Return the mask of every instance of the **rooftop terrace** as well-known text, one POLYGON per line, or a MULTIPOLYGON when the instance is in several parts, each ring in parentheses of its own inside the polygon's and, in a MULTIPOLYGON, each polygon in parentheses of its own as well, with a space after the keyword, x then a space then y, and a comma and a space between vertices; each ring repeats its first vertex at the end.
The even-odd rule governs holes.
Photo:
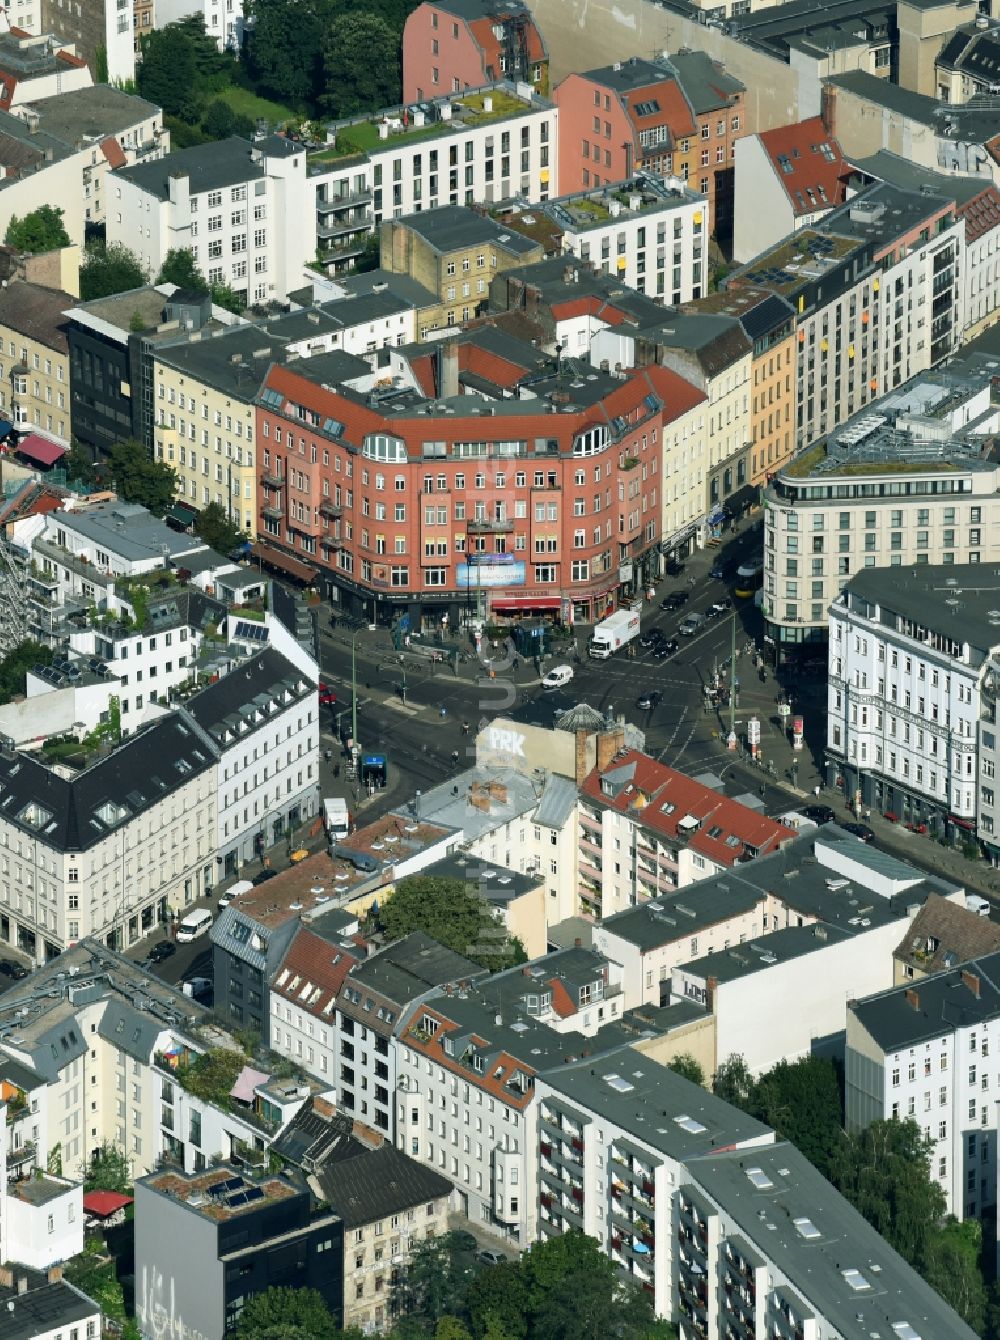
POLYGON ((324 165, 370 154, 418 140, 427 139, 510 118, 546 104, 537 99, 519 94, 512 86, 496 85, 479 90, 466 92, 415 107, 403 106, 385 109, 374 115, 330 124, 327 129, 335 141, 307 156, 310 169, 321 170, 324 165))

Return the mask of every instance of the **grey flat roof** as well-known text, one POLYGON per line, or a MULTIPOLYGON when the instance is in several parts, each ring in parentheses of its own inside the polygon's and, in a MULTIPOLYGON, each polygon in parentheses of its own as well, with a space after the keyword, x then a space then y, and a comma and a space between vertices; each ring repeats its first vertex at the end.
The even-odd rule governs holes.
POLYGON ((713 1154, 689 1162, 690 1180, 722 1207, 748 1242, 791 1281, 791 1289, 827 1320, 839 1335, 855 1337, 915 1335, 926 1340, 974 1340, 974 1333, 956 1314, 792 1145, 783 1142, 750 1151, 713 1154), (902 1323, 909 1323, 910 1332, 893 1329, 902 1323), (859 1271, 860 1280, 846 1273, 859 1271))
POLYGON ((598 1113, 650 1147, 677 1161, 684 1161, 723 1146, 766 1140, 773 1134, 769 1128, 667 1067, 629 1046, 541 1072, 541 1078, 563 1098, 598 1113), (699 1131, 678 1121, 683 1117, 703 1128, 699 1131))
POLYGON ((991 1020, 1000 1015, 1000 956, 999 952, 972 960, 960 966, 851 1003, 848 1007, 884 1052, 891 1053, 940 1037, 955 1030, 991 1020))
POLYGON ((510 869, 461 851, 457 850, 421 869, 420 874, 424 876, 459 879, 476 888, 489 903, 503 905, 531 891, 544 882, 544 876, 527 874, 510 869))
POLYGON ((42 129, 72 146, 81 138, 97 139, 118 134, 158 115, 161 109, 144 99, 107 84, 97 84, 90 87, 64 91, 54 96, 31 101, 29 105, 39 114, 42 129))
POLYGON ((953 893, 956 887, 869 847, 831 823, 801 835, 780 850, 609 916, 602 924, 606 931, 645 951, 693 935, 736 915, 747 913, 769 896, 805 915, 847 935, 863 933, 862 918, 877 926, 905 918, 907 907, 933 893, 953 893), (854 863, 909 887, 892 899, 869 893, 862 885, 849 881, 847 887, 830 890, 827 880, 845 878, 821 860, 823 844, 843 845, 854 863))
POLYGON ((959 643, 965 643, 984 652, 1000 643, 1000 572, 989 565, 963 564, 860 569, 845 588, 848 595, 879 605, 883 616, 890 611, 959 643))
MULTIPOLYGON (((409 276, 378 268, 367 272, 352 272, 343 276, 338 276, 336 282, 346 291, 346 300, 374 293, 385 293, 418 308, 436 304, 439 300, 431 291, 409 276)), ((324 309, 335 314, 339 300, 323 303, 324 309)))
POLYGON ((684 964, 684 971, 706 979, 710 977, 721 983, 740 979, 773 966, 852 938, 847 930, 821 922, 801 927, 788 927, 757 936, 754 940, 701 956, 684 964))
POLYGON ((169 178, 180 174, 189 178, 191 195, 236 185, 263 177, 265 173, 262 164, 252 158, 254 146, 248 141, 235 135, 223 140, 174 151, 162 159, 121 169, 116 175, 133 183, 141 189, 163 200, 169 199, 169 178))
MULTIPOLYGON (((89 1318, 100 1318, 100 1306, 65 1280, 45 1284, 21 1294, 14 1289, 0 1288, 0 1311, 3 1317, 3 1340, 37 1340, 37 1337, 68 1328, 89 1318), (8 1301, 14 1305, 8 1310, 8 1301)), ((25 1273, 15 1266, 15 1277, 25 1273)))
POLYGON ((528 254, 533 251, 542 251, 539 243, 513 230, 509 230, 489 217, 479 214, 468 206, 449 205, 408 215, 396 221, 419 235, 440 253, 445 253, 461 247, 488 244, 500 246, 512 253, 528 254))
POLYGON ((116 501, 99 503, 78 510, 58 512, 58 522, 65 530, 74 532, 129 561, 143 561, 154 558, 164 561, 207 547, 198 538, 178 533, 138 504, 116 501))

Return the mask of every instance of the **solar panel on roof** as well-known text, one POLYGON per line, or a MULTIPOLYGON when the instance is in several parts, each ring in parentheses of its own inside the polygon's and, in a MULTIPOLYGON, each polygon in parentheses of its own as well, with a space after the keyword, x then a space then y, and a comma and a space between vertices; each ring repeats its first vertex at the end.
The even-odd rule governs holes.
POLYGON ((247 1203, 247 1195, 243 1192, 238 1192, 226 1198, 226 1204, 228 1208, 236 1208, 247 1203))
POLYGON ((247 1203, 255 1202, 264 1198, 264 1192, 262 1188, 258 1187, 250 1187, 245 1194, 247 1203))
POLYGON ((262 625, 241 620, 237 620, 235 634, 236 638, 252 642, 265 642, 268 637, 267 629, 262 625))

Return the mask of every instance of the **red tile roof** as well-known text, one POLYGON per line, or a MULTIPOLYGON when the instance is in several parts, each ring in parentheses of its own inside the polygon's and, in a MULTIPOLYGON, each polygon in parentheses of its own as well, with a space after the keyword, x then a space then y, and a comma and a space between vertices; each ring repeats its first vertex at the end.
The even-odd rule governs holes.
POLYGON ((630 816, 634 822, 709 858, 718 866, 732 866, 752 848, 755 855, 774 851, 795 837, 795 831, 636 751, 626 751, 615 758, 603 771, 603 775, 626 773, 625 783, 614 796, 602 792, 602 773, 597 768, 587 776, 581 789, 584 795, 608 808, 630 816), (697 820, 697 827, 681 824, 687 819, 697 820))
POLYGON ((518 365, 473 343, 469 342, 459 345, 459 366, 461 371, 466 371, 481 377, 499 387, 508 388, 516 386, 526 376, 528 369, 518 365))
POLYGON ((838 142, 828 134, 821 117, 816 116, 794 124, 759 133, 759 139, 788 198, 796 215, 804 215, 830 208, 844 200, 846 176, 849 170, 838 142))
POLYGON ((305 927, 301 927, 293 937, 270 987, 271 991, 315 1017, 332 1020, 332 1008, 328 1009, 336 997, 350 969, 363 960, 363 953, 353 955, 341 945, 331 943, 305 927))
MULTIPOLYGON (((489 1070, 483 1073, 472 1073, 453 1056, 447 1056, 443 1046, 443 1039, 450 1034, 460 1034, 461 1028, 431 1005, 422 1005, 411 1016, 401 1035, 409 1046, 431 1058, 440 1066, 510 1106, 520 1110, 527 1107, 533 1095, 533 1090, 523 1092, 508 1086, 517 1071, 533 1080, 535 1073, 532 1068, 502 1050, 491 1056, 489 1070), (429 1040, 422 1033, 422 1020, 427 1016, 438 1021, 439 1027, 429 1040)), ((468 1040, 480 1048, 487 1048, 489 1041, 472 1032, 468 1040)))
MULTIPOLYGON (((629 90, 624 99, 630 118, 638 130, 646 130, 657 126, 668 125, 674 141, 695 135, 697 124, 679 83, 674 78, 667 78, 641 88, 629 90), (655 108, 642 115, 637 110, 639 105, 656 104, 655 108)), ((659 145, 657 150, 670 149, 671 145, 659 145)))
POLYGON ((435 360, 432 354, 416 356, 410 360, 410 367, 421 391, 426 397, 433 398, 436 394, 435 360))
POLYGON ((1000 191, 991 183, 980 193, 956 208, 957 216, 965 220, 967 246, 1000 225, 1000 191))

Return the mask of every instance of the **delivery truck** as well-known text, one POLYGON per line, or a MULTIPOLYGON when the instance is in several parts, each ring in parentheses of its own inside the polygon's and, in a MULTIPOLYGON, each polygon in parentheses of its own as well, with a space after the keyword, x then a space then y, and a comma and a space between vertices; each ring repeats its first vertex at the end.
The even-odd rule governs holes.
POLYGON ((619 609, 595 626, 588 647, 588 655, 595 659, 607 659, 638 637, 640 630, 640 610, 636 609, 619 609))
POLYGON ((323 801, 324 822, 328 838, 333 843, 339 842, 350 834, 350 819, 346 800, 342 798, 328 798, 323 801))

